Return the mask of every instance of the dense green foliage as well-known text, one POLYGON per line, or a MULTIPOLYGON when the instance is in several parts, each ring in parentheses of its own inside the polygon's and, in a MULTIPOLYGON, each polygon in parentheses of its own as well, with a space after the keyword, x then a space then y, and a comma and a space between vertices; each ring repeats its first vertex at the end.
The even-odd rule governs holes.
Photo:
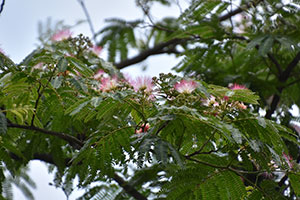
MULTIPOLYGON (((108 20, 110 24, 94 36, 100 46, 108 50, 108 62, 99 57, 90 40, 83 36, 56 38, 43 38, 43 44, 29 55, 21 63, 16 64, 0 52, 0 198, 10 198, 11 183, 22 180, 34 186, 24 170, 30 160, 40 160, 50 164, 50 168, 55 168, 55 186, 62 188, 67 196, 72 192, 74 178, 79 177, 78 187, 86 189, 86 194, 79 199, 270 199, 295 199, 300 196, 299 142, 297 133, 288 127, 293 119, 289 112, 292 105, 300 106, 299 79, 300 41, 299 6, 295 3, 283 3, 279 1, 241 1, 236 9, 231 2, 214 0, 208 1, 191 0, 189 7, 177 18, 166 18, 159 22, 153 22, 151 15, 152 4, 172 5, 173 1, 165 0, 140 1, 136 3, 143 10, 149 21, 139 20, 130 23, 120 19, 108 20), (140 62, 149 56, 163 53, 175 54, 183 56, 176 69, 185 73, 184 78, 167 73, 154 78, 142 77, 135 79, 124 76, 118 69, 140 62), (143 39, 137 36, 136 29, 148 23, 153 24, 144 30, 143 39), (128 51, 139 51, 137 56, 128 59, 128 51), (226 86, 237 82, 246 86, 240 85, 226 86), (18 179, 9 178, 10 174, 18 179)), ((21 183, 22 190, 32 199, 26 184, 21 183)))

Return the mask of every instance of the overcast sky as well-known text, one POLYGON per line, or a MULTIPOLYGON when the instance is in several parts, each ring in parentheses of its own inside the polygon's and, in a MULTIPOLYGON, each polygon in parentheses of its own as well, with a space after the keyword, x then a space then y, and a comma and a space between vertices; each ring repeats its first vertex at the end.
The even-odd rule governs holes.
MULTIPOLYGON (((69 25, 73 25, 79 20, 86 19, 83 11, 77 0, 6 0, 3 12, 0 16, 0 47, 14 62, 18 63, 36 47, 38 43, 37 37, 38 37, 37 25, 39 21, 45 22, 49 16, 53 21, 64 20, 65 24, 69 25)), ((135 0, 85 0, 86 6, 89 12, 96 31, 100 29, 104 26, 104 19, 114 17, 118 17, 129 20, 133 20, 142 16, 142 12, 135 7, 135 0)), ((53 179, 51 175, 47 175, 47 169, 41 162, 35 161, 30 163, 31 169, 30 174, 37 184, 37 188, 34 192, 35 200, 61 200, 66 199, 63 192, 59 189, 55 189, 53 186, 49 186, 53 179)), ((136 65, 123 70, 135 76, 141 74, 145 74, 153 76, 163 72, 169 72, 174 65, 179 61, 172 56, 161 55, 163 56, 155 56, 145 62, 149 66, 147 71, 143 72, 140 65, 136 65)), ((152 14, 158 19, 163 16, 175 16, 179 14, 178 7, 167 8, 165 7, 155 7, 156 12, 152 14)), ((75 35, 82 33, 87 36, 91 36, 89 26, 85 23, 71 30, 75 35)), ((25 200, 25 197, 16 191, 14 200, 25 200)), ((78 192, 74 192, 69 199, 72 200, 77 198, 82 193, 78 192)))

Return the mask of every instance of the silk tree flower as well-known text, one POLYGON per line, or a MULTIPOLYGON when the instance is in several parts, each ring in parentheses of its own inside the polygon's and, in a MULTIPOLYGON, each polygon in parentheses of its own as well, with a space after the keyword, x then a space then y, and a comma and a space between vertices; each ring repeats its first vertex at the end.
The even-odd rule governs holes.
POLYGON ((118 82, 117 77, 105 77, 107 78, 103 78, 101 79, 100 90, 103 92, 107 92, 117 87, 118 86, 118 82))
POLYGON ((65 30, 58 31, 58 32, 54 34, 51 38, 52 41, 60 41, 70 38, 72 34, 69 29, 65 29, 65 30))
POLYGON ((102 50, 102 47, 101 46, 93 45, 90 49, 92 52, 98 56, 99 56, 102 50))
POLYGON ((292 162, 293 158, 289 155, 288 156, 285 152, 281 153, 283 154, 283 156, 285 159, 290 169, 294 168, 293 167, 293 163, 292 162))
POLYGON ((230 89, 235 90, 240 90, 247 89, 247 87, 243 85, 241 85, 234 83, 233 85, 229 86, 230 89))
POLYGON ((101 69, 99 70, 94 74, 93 79, 98 80, 100 80, 103 76, 105 72, 101 69))
POLYGON ((147 76, 139 76, 141 77, 137 77, 136 80, 129 82, 134 88, 134 89, 136 92, 139 91, 143 91, 147 93, 151 93, 153 90, 154 84, 153 86, 152 78, 147 76))
POLYGON ((143 124, 140 128, 135 131, 136 134, 141 134, 139 133, 147 132, 149 130, 150 126, 148 123, 145 125, 143 124))
POLYGON ((122 73, 123 77, 124 77, 123 81, 127 82, 129 85, 133 86, 135 81, 133 79, 130 75, 129 73, 122 73))
POLYGON ((241 102, 237 104, 237 106, 238 108, 243 110, 247 109, 247 106, 243 104, 245 103, 241 102))
POLYGON ((45 66, 43 62, 41 62, 37 64, 32 67, 32 71, 35 70, 44 70, 45 68, 45 66))
POLYGON ((215 97, 211 95, 208 99, 206 99, 202 100, 202 105, 203 105, 208 107, 212 105, 214 107, 220 106, 219 105, 219 103, 217 102, 215 97))
POLYGON ((180 82, 175 84, 174 88, 180 93, 184 93, 189 94, 193 92, 197 87, 197 83, 195 81, 191 80, 187 81, 188 80, 181 80, 180 82))

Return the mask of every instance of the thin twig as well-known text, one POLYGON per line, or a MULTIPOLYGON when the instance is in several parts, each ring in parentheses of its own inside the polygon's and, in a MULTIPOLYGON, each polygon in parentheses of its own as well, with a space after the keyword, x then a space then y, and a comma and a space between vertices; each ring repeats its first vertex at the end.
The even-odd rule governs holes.
POLYGON ((31 120, 31 126, 34 126, 34 121, 37 113, 37 109, 40 98, 41 98, 45 88, 47 88, 52 79, 54 74, 55 74, 56 68, 54 68, 54 69, 46 84, 42 89, 42 85, 43 86, 41 82, 39 82, 39 86, 37 90, 38 95, 37 99, 35 103, 34 109, 34 113, 31 120))
MULTIPOLYGON (((174 47, 180 44, 183 44, 192 39, 195 39, 195 35, 194 37, 193 34, 191 38, 175 38, 166 42, 163 42, 158 44, 151 48, 149 48, 141 52, 137 55, 131 58, 129 58, 118 63, 115 63, 115 65, 118 69, 122 69, 129 66, 140 62, 146 59, 150 56, 159 54, 167 52, 164 50, 168 48, 173 45, 174 47)), ((262 0, 256 0, 258 1, 253 1, 246 4, 234 10, 233 11, 219 17, 218 18, 220 22, 224 21, 230 18, 235 15, 240 13, 244 11, 252 6, 254 7, 258 5, 262 0)))
POLYGON ((85 5, 84 0, 78 0, 78 1, 80 4, 83 10, 85 15, 86 15, 87 20, 92 34, 92 38, 96 44, 96 38, 95 38, 96 36, 92 22, 88 11, 85 5))
POLYGON ((191 157, 195 155, 200 154, 204 148, 208 143, 210 140, 211 142, 211 140, 214 136, 216 132, 216 128, 211 135, 203 144, 200 148, 200 149, 186 156, 187 157, 191 157))

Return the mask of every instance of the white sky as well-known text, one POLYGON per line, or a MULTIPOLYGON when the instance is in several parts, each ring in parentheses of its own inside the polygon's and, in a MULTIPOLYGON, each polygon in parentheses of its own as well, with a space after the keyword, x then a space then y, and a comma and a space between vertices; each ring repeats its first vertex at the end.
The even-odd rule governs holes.
MULTIPOLYGON (((37 38, 38 36, 37 25, 39 21, 45 22, 48 17, 51 17, 52 21, 64 20, 66 25, 73 25, 79 20, 86 19, 83 11, 77 0, 6 0, 3 12, 0 16, 0 46, 11 59, 17 63, 19 62, 35 48, 38 42, 37 38)), ((114 17, 118 17, 129 20, 137 19, 142 13, 135 5, 135 0, 86 0, 86 6, 89 11, 96 32, 104 26, 104 19, 114 17)), ((35 161, 30 163, 31 169, 31 175, 37 185, 37 190, 34 191, 35 200, 61 200, 66 199, 63 192, 48 184, 53 181, 52 176, 48 175, 46 167, 38 161, 35 161)), ((146 74, 152 76, 157 75, 162 72, 168 73, 174 65, 179 61, 175 57, 162 55, 160 56, 155 56, 145 62, 149 66, 147 71, 143 72, 140 65, 131 67, 123 70, 134 76, 141 74, 146 74)), ((152 14, 158 19, 162 16, 175 16, 180 12, 177 7, 170 8, 166 7, 155 7, 156 12, 152 14)), ((84 35, 91 36, 90 29, 86 23, 72 30, 75 34, 83 33, 84 35)), ((16 191, 14 200, 25 200, 25 198, 20 192, 16 191)), ((74 192, 69 199, 72 200, 80 196, 78 192, 74 192)))

